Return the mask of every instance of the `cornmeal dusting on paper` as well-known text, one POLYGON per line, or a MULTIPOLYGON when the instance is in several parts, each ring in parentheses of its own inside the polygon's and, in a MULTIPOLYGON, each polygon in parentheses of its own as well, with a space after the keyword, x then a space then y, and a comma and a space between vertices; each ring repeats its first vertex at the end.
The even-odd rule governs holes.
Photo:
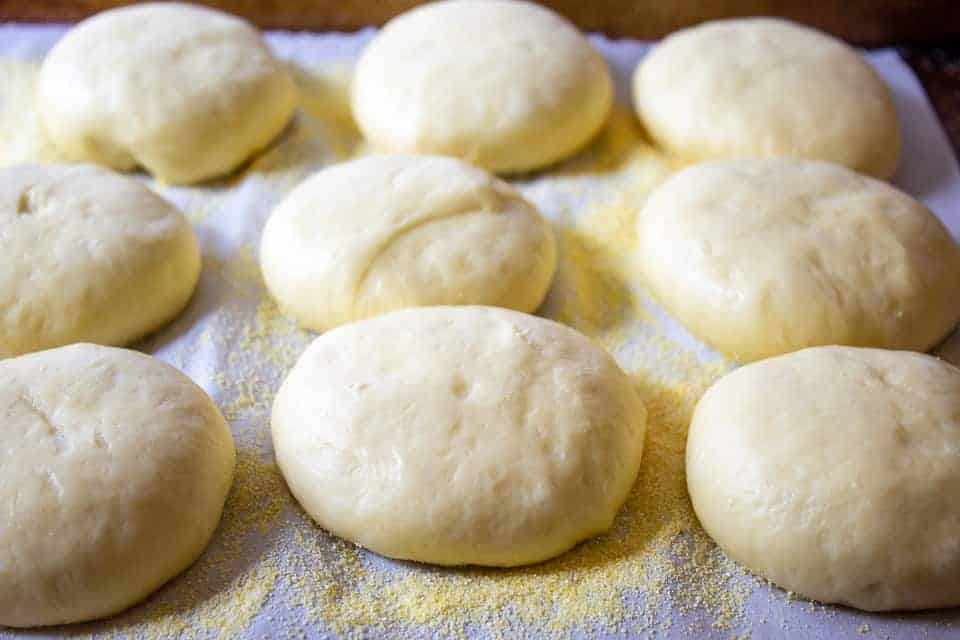
MULTIPOLYGON (((558 277, 540 313, 575 327, 608 348, 634 377, 650 413, 641 475, 611 532, 583 543, 557 559, 535 566, 508 570, 439 568, 386 560, 327 534, 310 521, 288 493, 273 459, 269 433, 270 408, 277 386, 314 335, 284 318, 263 287, 252 238, 231 249, 207 242, 202 281, 186 315, 196 320, 198 335, 186 348, 213 352, 212 389, 232 427, 239 451, 236 481, 212 545, 196 564, 143 604, 116 618, 71 629, 117 637, 232 637, 247 629, 249 637, 316 637, 318 630, 351 637, 378 631, 397 636, 436 633, 446 636, 512 637, 520 634, 615 633, 652 635, 682 624, 695 632, 717 628, 731 636, 742 623, 743 606, 755 583, 724 558, 699 527, 685 491, 684 444, 692 408, 704 389, 730 366, 720 359, 704 366, 699 355, 678 340, 639 285, 632 265, 636 216, 648 193, 677 167, 647 144, 629 110, 619 108, 592 147, 542 176, 527 176, 517 184, 553 220, 560 253, 558 277)), ((274 202, 316 168, 366 152, 348 114, 349 67, 295 69, 304 99, 296 120, 274 147, 252 161, 245 172, 213 186, 193 189, 153 186, 188 210, 199 230, 209 229, 219 215, 244 216, 244 221, 263 220, 274 202), (250 180, 268 195, 243 209, 231 210, 232 189, 250 180)), ((5 132, 20 123, 4 87, 0 124, 5 132)), ((0 72, 27 88, 34 73, 4 62, 0 72)))
POLYGON ((90 634, 97 637, 111 638, 234 637, 249 627, 273 591, 280 572, 275 562, 263 562, 262 554, 268 551, 269 534, 275 530, 281 513, 287 502, 282 485, 282 480, 274 464, 263 459, 260 452, 246 449, 240 446, 233 486, 227 500, 222 520, 211 544, 199 561, 143 603, 116 617, 103 621, 66 627, 73 634, 90 634))
MULTIPOLYGON (((357 626, 374 627, 393 632, 424 626, 444 634, 462 634, 478 627, 495 635, 508 635, 517 630, 553 634, 598 628, 619 633, 650 632, 671 626, 671 610, 687 613, 702 609, 709 623, 728 628, 736 625, 749 589, 733 577, 738 574, 698 527, 686 495, 683 468, 685 429, 695 397, 718 371, 703 371, 696 383, 673 385, 637 378, 650 410, 650 430, 641 474, 637 485, 610 533, 586 542, 561 557, 540 565, 512 570, 435 568, 376 560, 373 568, 354 560, 344 560, 348 571, 347 589, 317 593, 310 586, 326 583, 328 568, 312 571, 310 566, 302 567, 295 580, 304 609, 304 623, 320 622, 340 633, 357 626)), ((306 532, 307 551, 322 534, 306 532)), ((320 548, 315 548, 307 557, 314 557, 320 548)))
POLYGON ((325 165, 346 160, 364 150, 363 140, 353 120, 350 103, 350 84, 352 67, 345 64, 308 68, 295 65, 291 67, 298 87, 300 104, 293 122, 276 145, 253 161, 250 169, 270 180, 273 185, 287 191, 325 165))

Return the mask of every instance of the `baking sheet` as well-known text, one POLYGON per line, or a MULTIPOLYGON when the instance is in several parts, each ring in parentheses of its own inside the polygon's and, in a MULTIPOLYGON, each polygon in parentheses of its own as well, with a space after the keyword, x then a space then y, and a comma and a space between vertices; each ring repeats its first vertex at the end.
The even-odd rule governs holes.
MULTIPOLYGON (((205 557, 143 604, 112 620, 61 628, 17 632, 0 629, 0 638, 73 636, 118 637, 329 637, 333 636, 498 637, 570 635, 584 637, 810 637, 947 638, 960 636, 960 610, 880 616, 808 603, 745 574, 711 547, 690 517, 682 495, 682 425, 703 386, 732 365, 698 342, 659 309, 630 275, 632 217, 650 189, 680 165, 651 148, 632 116, 628 92, 630 72, 648 47, 643 43, 592 38, 609 62, 617 80, 618 104, 605 133, 586 151, 546 172, 513 181, 553 221, 560 240, 561 263, 557 281, 540 313, 571 324, 607 346, 650 396, 652 416, 644 465, 656 471, 641 476, 638 496, 629 502, 612 535, 580 546, 557 561, 520 571, 445 570, 385 560, 334 539, 311 524, 288 495, 273 465, 269 434, 269 405, 277 385, 311 337, 279 316, 260 283, 255 256, 260 230, 270 211, 291 187, 318 168, 366 151, 350 119, 346 99, 351 63, 373 32, 353 34, 268 33, 270 45, 293 66, 302 90, 302 110, 278 143, 235 176, 196 187, 168 187, 140 178, 179 206, 193 221, 204 251, 204 269, 198 291, 186 312, 169 327, 137 346, 181 368, 213 396, 230 420, 240 454, 237 478, 219 531, 205 557)), ((905 137, 903 159, 893 183, 927 203, 960 240, 960 175, 948 142, 916 78, 893 51, 870 52, 869 58, 893 89, 905 137)), ((29 103, 29 82, 37 63, 65 29, 59 26, 0 25, 0 163, 53 159, 36 134, 29 103)), ((956 335, 939 349, 947 358, 960 359, 960 338, 956 335)))

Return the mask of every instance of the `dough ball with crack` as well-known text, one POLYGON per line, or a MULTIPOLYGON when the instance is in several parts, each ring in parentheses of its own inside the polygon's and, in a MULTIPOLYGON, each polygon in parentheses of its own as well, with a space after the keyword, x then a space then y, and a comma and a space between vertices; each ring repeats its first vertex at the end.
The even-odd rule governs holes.
POLYGON ((960 430, 960 370, 933 357, 917 353, 831 346, 812 348, 748 365, 725 376, 710 388, 697 405, 689 433, 686 454, 687 481, 692 503, 705 529, 734 560, 786 589, 825 603, 838 603, 873 611, 960 606, 960 430))
POLYGON ((458 157, 495 172, 518 172, 536 169, 559 161, 583 148, 604 125, 613 101, 613 85, 604 59, 575 27, 553 11, 531 2, 504 0, 459 0, 426 4, 394 18, 375 36, 358 61, 352 92, 353 114, 362 133, 382 152, 440 154, 458 157))
POLYGON ((637 219, 639 270, 655 296, 672 315, 704 341, 735 359, 750 361, 817 345, 840 344, 926 351, 945 337, 960 320, 960 249, 937 217, 915 199, 889 185, 834 164, 796 160, 720 160, 687 168, 669 179, 652 194, 637 219))
POLYGON ((682 30, 668 37, 643 59, 635 72, 633 86, 636 111, 651 136, 670 152, 691 160, 748 157, 793 157, 835 162, 880 178, 889 178, 896 168, 901 148, 901 133, 890 89, 857 50, 836 39, 812 29, 778 19, 750 18, 717 21, 682 30))
POLYGON ((77 344, 0 361, 0 453, 0 510, 5 522, 0 528, 0 625, 22 627, 78 622, 112 615, 142 600, 195 561, 205 549, 218 524, 233 475, 235 454, 231 433, 222 415, 207 394, 182 373, 155 358, 132 351, 88 344, 77 344))
POLYGON ((441 156, 371 156, 324 169, 293 190, 272 214, 264 229, 260 253, 261 268, 268 288, 284 313, 304 326, 318 331, 404 307, 453 304, 502 306, 531 313, 545 297, 556 266, 555 240, 548 222, 510 185, 461 161, 441 156))
POLYGON ((214 10, 180 3, 150 3, 105 11, 76 25, 55 45, 43 63, 37 89, 39 111, 46 131, 62 156, 71 162, 93 162, 123 171, 142 167, 160 179, 172 183, 191 183, 227 174, 271 142, 286 126, 296 106, 296 88, 290 71, 274 57, 258 32, 244 20, 214 10))
POLYGON ((0 358, 82 341, 123 346, 164 326, 186 306, 198 281, 201 265, 199 246, 191 225, 178 210, 137 181, 93 166, 23 165, 0 169, 0 358))
POLYGON ((486 307, 432 307, 402 310, 335 329, 316 339, 300 358, 275 397, 271 428, 278 462, 290 489, 304 508, 323 528, 385 556, 439 564, 511 566, 538 562, 560 554, 582 540, 608 530, 635 481, 641 459, 647 412, 631 381, 608 353, 574 330, 551 321, 505 309, 486 307))

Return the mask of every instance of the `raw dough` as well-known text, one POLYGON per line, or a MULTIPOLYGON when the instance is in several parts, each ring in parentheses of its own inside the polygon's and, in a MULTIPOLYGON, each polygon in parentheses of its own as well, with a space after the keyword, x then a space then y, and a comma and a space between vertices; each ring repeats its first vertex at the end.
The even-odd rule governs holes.
POLYGON ((688 485, 693 505, 705 529, 733 559, 789 590, 819 601, 841 603, 867 610, 919 609, 960 606, 960 425, 960 371, 937 358, 915 353, 841 347, 817 347, 748 365, 722 378, 699 401, 690 430, 686 452, 688 485))
POLYGON ((209 397, 182 373, 160 361, 137 352, 88 344, 78 344, 0 361, 0 510, 7 524, 0 526, 0 625, 23 627, 67 623, 109 616, 137 603, 194 562, 206 547, 218 523, 233 474, 235 452, 229 427, 209 397))
POLYGON ((163 326, 179 313, 192 296, 201 268, 199 245, 190 224, 176 209, 137 181, 91 166, 22 165, 0 170, 0 358, 81 341, 125 345, 163 326))
POLYGON ((749 361, 816 345, 833 344, 926 350, 945 337, 960 319, 960 251, 938 219, 918 201, 886 184, 829 163, 785 160, 732 160, 700 164, 676 174, 652 194, 638 218, 638 258, 641 271, 651 289, 668 311, 704 341, 738 360, 749 361))
POLYGON ((693 161, 717 158, 786 156, 836 162, 883 179, 894 174, 901 147, 901 135, 893 101, 887 86, 856 50, 823 33, 782 20, 753 18, 718 21, 679 31, 663 41, 641 63, 634 75, 634 99, 638 113, 650 134, 667 150, 693 161))
POLYGON ((228 173, 275 138, 291 119, 296 103, 296 89, 290 72, 273 57, 259 33, 244 20, 210 9, 180 3, 151 3, 105 11, 77 25, 58 42, 44 61, 38 86, 38 105, 45 128, 58 149, 68 161, 97 163, 126 171, 141 165, 160 179, 172 183, 192 183, 228 173))
POLYGON ((296 188, 278 207, 265 226, 261 247, 261 266, 268 287, 284 312, 308 328, 322 331, 344 323, 405 307, 444 304, 486 304, 533 312, 544 299, 556 266, 555 240, 549 225, 532 205, 508 184, 459 160, 435 156, 374 156, 327 168, 296 188))
POLYGON ((535 169, 561 160, 583 147, 602 127, 612 106, 613 84, 603 58, 571 24, 548 9, 532 3, 503 0, 456 0, 426 4, 391 20, 366 48, 357 66, 353 89, 353 111, 361 131, 379 149, 392 152, 435 153, 460 157, 495 172, 515 172, 535 169))
POLYGON ((0 56, 0 145, 0 168, 19 164, 34 163, 54 163, 60 160, 55 149, 44 134, 36 108, 36 87, 40 66, 38 62, 5 58, 0 56))
POLYGON ((319 337, 304 353, 277 394, 271 419, 277 460, 295 498, 323 528, 386 556, 447 565, 471 564, 509 566, 538 562, 564 552, 578 542, 608 529, 638 474, 647 413, 630 380, 607 353, 570 328, 526 314, 489 307, 434 307, 404 310, 342 327, 319 337))

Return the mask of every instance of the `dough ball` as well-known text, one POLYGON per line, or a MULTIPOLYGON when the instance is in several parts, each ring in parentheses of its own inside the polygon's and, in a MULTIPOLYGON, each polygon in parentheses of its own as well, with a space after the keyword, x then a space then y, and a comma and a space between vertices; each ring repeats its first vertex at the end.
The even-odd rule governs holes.
POLYGON ((647 413, 630 380, 607 353, 570 328, 541 318, 492 307, 433 307, 401 311, 339 328, 318 338, 304 353, 277 394, 271 420, 277 461, 293 494, 311 517, 331 532, 385 556, 439 564, 512 566, 545 560, 610 527, 638 474, 647 413))
POLYGON ((960 606, 960 429, 960 371, 936 358, 916 353, 830 346, 812 348, 745 366, 719 380, 698 403, 690 429, 686 453, 688 486, 694 507, 705 529, 733 559, 786 589, 823 602, 839 603, 871 611, 960 606))
POLYGON ((235 454, 229 427, 210 398, 185 375, 161 361, 136 352, 87 344, 78 344, 0 361, 0 449, 4 456, 0 469, 0 510, 7 522, 0 530, 0 625, 22 627, 78 622, 112 615, 142 600, 199 558, 217 526, 232 478, 235 454))
POLYGON ((667 310, 701 339, 735 359, 748 361, 827 343, 926 351, 945 337, 960 319, 960 250, 937 218, 919 202, 885 183, 827 163, 792 160, 733 160, 699 164, 674 175, 652 194, 638 218, 639 267, 648 285, 667 310))
POLYGON ((612 105, 613 87, 605 61, 576 28, 551 10, 532 3, 503 0, 457 0, 432 3, 409 11, 389 22, 367 47, 359 60, 353 84, 353 112, 361 131, 380 151, 434 154, 457 156, 494 172, 516 172, 536 169, 563 159, 584 147, 603 125, 612 105))
POLYGON ((266 283, 284 313, 304 326, 320 331, 345 323, 405 307, 452 304, 486 304, 533 312, 544 299, 557 264, 553 231, 534 206, 504 181, 455 159, 436 156, 374 156, 326 168, 296 188, 274 211, 263 232, 260 260, 266 283))
POLYGON ((93 162, 124 171, 141 166, 161 180, 173 183, 191 183, 229 173, 253 154, 267 146, 286 126, 296 106, 296 91, 292 76, 273 56, 257 31, 243 20, 211 9, 176 3, 149 3, 106 11, 78 24, 57 43, 44 62, 38 84, 38 106, 45 129, 63 157, 76 162, 93 162))
POLYGON ((880 178, 890 177, 896 168, 901 146, 901 135, 893 101, 887 86, 856 50, 823 33, 782 20, 755 18, 716 21, 680 31, 663 40, 639 65, 634 76, 635 107, 652 138, 669 151, 692 160, 749 157, 791 157, 831 161, 880 178))
POLYGON ((22 165, 0 170, 0 358, 81 341, 123 345, 151 333, 173 319, 189 301, 201 270, 199 247, 191 225, 176 209, 137 181, 91 166, 22 165))

